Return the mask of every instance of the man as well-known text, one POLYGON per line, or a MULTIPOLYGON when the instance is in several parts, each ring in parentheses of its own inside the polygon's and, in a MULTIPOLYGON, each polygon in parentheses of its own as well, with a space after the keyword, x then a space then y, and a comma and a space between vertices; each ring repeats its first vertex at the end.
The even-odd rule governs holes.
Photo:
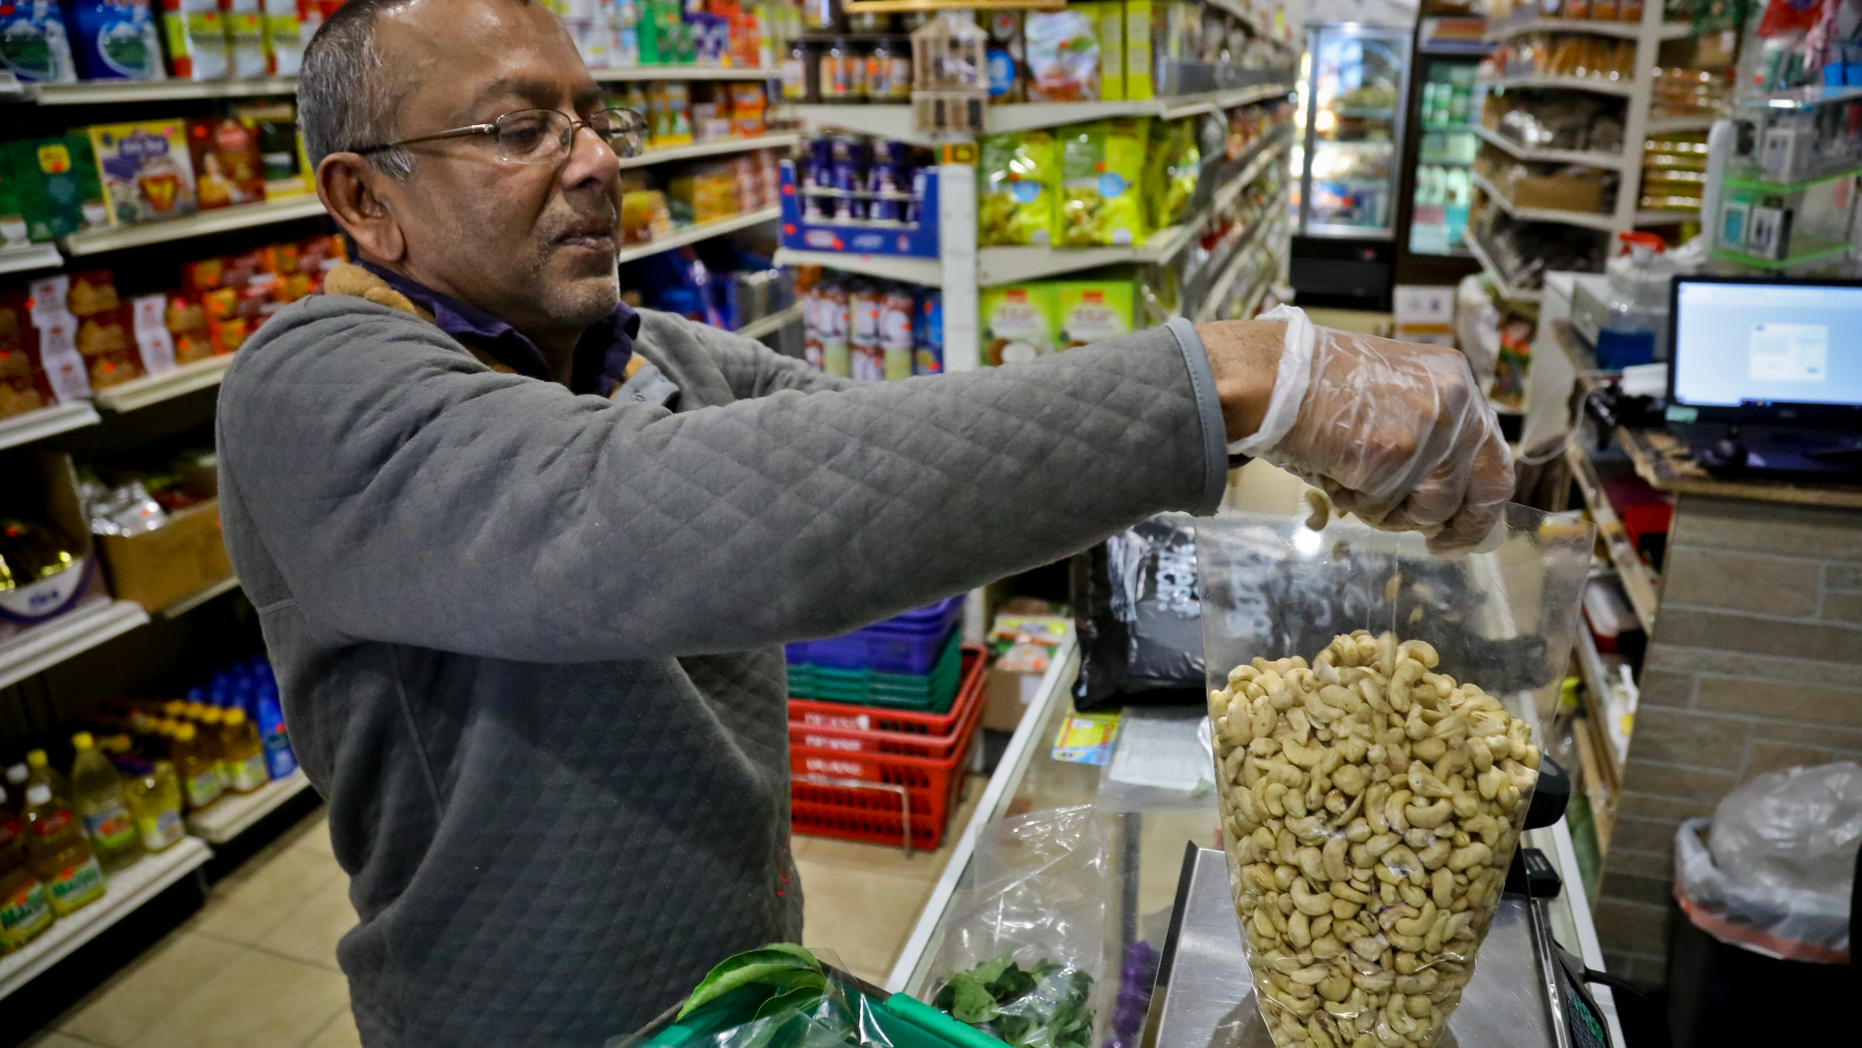
POLYGON ((822 376, 747 339, 618 303, 615 150, 634 147, 547 7, 525 0, 348 0, 307 48, 299 88, 300 117, 322 199, 365 263, 332 273, 325 293, 286 308, 249 341, 225 378, 218 417, 223 522, 230 552, 260 616, 301 762, 330 807, 330 831, 361 922, 338 947, 366 1045, 595 1045, 644 1025, 729 952, 800 935, 800 892, 787 851, 787 738, 781 641, 828 635, 1075 551, 1161 509, 1213 512, 1224 488, 1229 440, 1325 482, 1346 505, 1394 527, 1446 527, 1433 541, 1446 548, 1478 541, 1512 483, 1503 445, 1457 354, 1378 341, 1347 344, 1295 321, 1162 328, 1020 366, 897 383, 856 384, 822 376))

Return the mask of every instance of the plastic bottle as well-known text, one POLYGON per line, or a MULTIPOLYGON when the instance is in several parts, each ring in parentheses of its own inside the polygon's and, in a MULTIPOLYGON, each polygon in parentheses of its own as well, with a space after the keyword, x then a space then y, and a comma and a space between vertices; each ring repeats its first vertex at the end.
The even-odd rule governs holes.
POLYGON ((48 786, 54 798, 70 807, 72 794, 69 781, 63 774, 50 764, 46 751, 42 749, 34 749, 27 752, 27 762, 29 773, 25 786, 28 792, 33 785, 43 784, 48 786))
POLYGON ((73 806, 83 823, 85 832, 100 863, 106 871, 114 871, 132 864, 143 855, 134 820, 124 799, 119 777, 107 758, 97 749, 93 735, 81 731, 71 738, 75 753, 72 775, 73 806))
POLYGON ((194 719, 201 748, 212 762, 223 790, 230 788, 232 780, 232 765, 225 752, 221 731, 223 711, 210 707, 202 710, 200 716, 194 719))
POLYGON ((101 897, 107 889, 104 874, 87 841, 79 823, 66 805, 59 801, 45 783, 35 783, 28 787, 26 815, 23 820, 28 868, 45 886, 48 903, 55 916, 66 916, 101 897))
POLYGON ((182 796, 177 774, 172 763, 166 760, 148 761, 130 757, 124 783, 125 796, 143 846, 149 852, 161 851, 179 841, 186 834, 182 814, 182 796))
POLYGON ((53 915, 47 902, 43 886, 26 865, 22 824, 14 809, 14 800, 4 787, 0 787, 0 954, 11 952, 28 943, 53 922, 53 915))
POLYGON ((256 729, 243 710, 234 707, 223 712, 219 730, 221 755, 228 769, 227 782, 236 793, 250 793, 265 785, 270 780, 263 746, 256 729))
POLYGON ((260 683, 255 698, 256 715, 254 719, 264 748, 268 772, 272 779, 282 779, 292 774, 298 768, 298 762, 290 744, 276 684, 260 683))
POLYGON ((24 794, 30 774, 28 765, 22 760, 8 766, 5 771, 5 783, 13 807, 16 812, 24 809, 24 794))
POLYGON ((210 752, 203 745, 195 725, 187 723, 170 725, 171 754, 189 810, 198 811, 209 806, 220 798, 223 787, 210 752))

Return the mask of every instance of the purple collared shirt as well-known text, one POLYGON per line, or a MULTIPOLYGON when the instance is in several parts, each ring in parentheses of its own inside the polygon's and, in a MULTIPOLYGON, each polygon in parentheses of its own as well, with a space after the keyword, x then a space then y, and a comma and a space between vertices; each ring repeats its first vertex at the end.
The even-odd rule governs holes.
MULTIPOLYGON (((519 374, 548 381, 551 377, 547 361, 533 341, 506 322, 478 308, 433 291, 406 277, 365 261, 360 264, 435 318, 435 325, 449 335, 487 353, 519 374)), ((590 393, 608 398, 626 379, 625 369, 633 354, 633 340, 641 326, 638 314, 623 302, 609 316, 588 327, 573 350, 570 389, 576 393, 590 393)))

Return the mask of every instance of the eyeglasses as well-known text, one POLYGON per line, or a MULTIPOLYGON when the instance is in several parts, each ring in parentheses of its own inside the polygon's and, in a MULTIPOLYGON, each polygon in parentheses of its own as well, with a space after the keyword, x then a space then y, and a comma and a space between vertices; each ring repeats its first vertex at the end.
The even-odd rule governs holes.
POLYGON ((501 160, 525 164, 555 164, 570 154, 576 130, 587 126, 621 158, 641 156, 648 121, 642 114, 626 108, 612 107, 594 111, 584 120, 577 120, 555 109, 524 109, 503 114, 491 122, 470 125, 350 151, 363 155, 416 143, 480 135, 493 136, 501 160))

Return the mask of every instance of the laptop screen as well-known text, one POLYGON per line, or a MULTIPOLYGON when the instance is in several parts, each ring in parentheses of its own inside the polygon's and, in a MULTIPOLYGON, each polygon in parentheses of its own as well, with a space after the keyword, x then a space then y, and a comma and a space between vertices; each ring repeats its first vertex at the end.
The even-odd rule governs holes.
POLYGON ((1862 406, 1862 286, 1835 286, 1810 283, 1694 281, 1679 277, 1675 291, 1674 337, 1671 355, 1673 402, 1691 407, 1730 407, 1799 404, 1862 406))

